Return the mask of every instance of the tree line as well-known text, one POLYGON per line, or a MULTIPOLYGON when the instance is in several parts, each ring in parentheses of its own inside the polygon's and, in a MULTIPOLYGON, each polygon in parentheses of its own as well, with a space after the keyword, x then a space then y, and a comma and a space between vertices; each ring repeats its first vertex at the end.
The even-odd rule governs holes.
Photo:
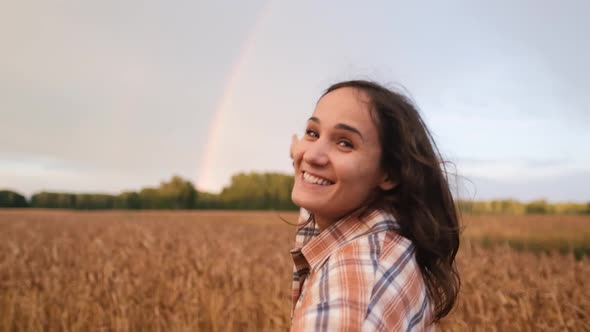
POLYGON ((0 191, 0 207, 35 208, 85 209, 89 210, 98 209, 240 209, 263 210, 297 210, 296 206, 291 202, 290 194, 293 183, 293 176, 277 173, 242 173, 232 176, 230 185, 224 188, 220 194, 197 191, 191 182, 175 175, 168 181, 162 181, 158 187, 147 187, 137 191, 126 191, 116 195, 95 193, 40 192, 36 193, 29 199, 17 192, 6 190, 0 191))
POLYGON ((551 203, 543 199, 535 200, 526 203, 511 199, 506 199, 502 200, 478 201, 469 201, 461 200, 457 202, 460 211, 467 214, 484 215, 482 214, 509 215, 540 214, 590 214, 590 202, 586 203, 576 203, 572 202, 560 203, 551 203))
MULTIPOLYGON (((101 194, 50 192, 41 192, 33 194, 30 199, 16 192, 7 190, 0 191, 0 207, 28 208, 95 209, 229 209, 252 210, 294 210, 298 208, 291 202, 291 191, 294 180, 292 175, 277 173, 261 173, 253 172, 235 174, 228 185, 219 194, 198 191, 191 182, 175 175, 168 181, 162 181, 158 187, 147 187, 137 191, 126 191, 117 195, 101 194)), ((550 203, 544 200, 538 200, 527 202, 508 199, 504 200, 478 201, 459 200, 457 204, 462 213, 477 214, 520 215, 525 214, 590 214, 590 203, 550 203)))

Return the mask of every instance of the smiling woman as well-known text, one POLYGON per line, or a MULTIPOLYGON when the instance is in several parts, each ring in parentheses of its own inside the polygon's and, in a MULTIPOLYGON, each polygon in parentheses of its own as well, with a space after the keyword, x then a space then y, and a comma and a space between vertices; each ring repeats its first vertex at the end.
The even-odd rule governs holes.
POLYGON ((435 144, 415 107, 406 97, 370 81, 347 81, 330 86, 318 102, 300 141, 295 136, 291 149, 295 173, 292 201, 302 208, 295 247, 291 252, 294 261, 292 331, 364 330, 368 331, 429 330, 453 308, 460 284, 455 265, 455 258, 459 245, 459 225, 454 203, 448 185, 445 170, 435 144))
POLYGON ((346 214, 351 207, 360 207, 371 195, 377 187, 384 190, 393 189, 394 183, 380 166, 380 147, 378 134, 369 112, 367 96, 351 87, 343 87, 332 92, 320 99, 313 116, 309 119, 305 134, 298 146, 298 152, 295 156, 297 170, 302 176, 296 178, 292 198, 295 203, 312 211, 316 211, 315 220, 321 229, 324 229, 335 220, 346 214))

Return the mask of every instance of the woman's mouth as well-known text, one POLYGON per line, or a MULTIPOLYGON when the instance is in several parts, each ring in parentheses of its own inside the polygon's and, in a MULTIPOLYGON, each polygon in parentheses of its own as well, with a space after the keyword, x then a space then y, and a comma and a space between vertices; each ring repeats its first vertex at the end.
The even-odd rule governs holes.
POLYGON ((312 175, 304 171, 302 173, 302 177, 305 182, 318 185, 326 186, 334 184, 334 182, 328 180, 315 175, 312 175))

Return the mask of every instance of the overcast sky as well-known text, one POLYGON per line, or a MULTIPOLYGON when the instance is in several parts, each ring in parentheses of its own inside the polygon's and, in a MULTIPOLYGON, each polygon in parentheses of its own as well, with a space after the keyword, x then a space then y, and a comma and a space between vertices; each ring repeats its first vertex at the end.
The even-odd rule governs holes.
POLYGON ((192 181, 201 190, 217 191, 229 183, 231 175, 241 171, 290 171, 288 152, 291 133, 301 133, 319 95, 330 84, 343 79, 372 79, 407 91, 417 103, 445 158, 456 164, 459 197, 473 199, 508 198, 590 201, 590 44, 590 1, 382 1, 369 6, 350 1, 207 1, 25 1, 6 2, 0 12, 0 188, 12 189, 28 195, 41 190, 112 193, 156 185, 176 173, 192 181))

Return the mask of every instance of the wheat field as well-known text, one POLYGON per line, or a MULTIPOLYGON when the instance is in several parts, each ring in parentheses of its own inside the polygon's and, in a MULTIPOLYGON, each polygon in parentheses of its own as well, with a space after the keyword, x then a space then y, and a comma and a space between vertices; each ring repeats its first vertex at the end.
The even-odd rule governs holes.
MULTIPOLYGON (((112 211, 90 212, 38 210, 0 210, 0 331, 285 331, 289 328, 291 262, 289 253, 293 240, 294 228, 281 220, 296 221, 296 214, 279 212, 130 212, 112 211)), ((513 217, 465 217, 463 240, 458 259, 463 285, 457 308, 438 326, 443 331, 590 331, 590 260, 586 255, 577 260, 573 254, 558 253, 564 247, 589 247, 590 217, 573 216, 513 217), (502 243, 503 239, 535 242, 534 249, 546 243, 548 251, 515 250, 502 243)))

